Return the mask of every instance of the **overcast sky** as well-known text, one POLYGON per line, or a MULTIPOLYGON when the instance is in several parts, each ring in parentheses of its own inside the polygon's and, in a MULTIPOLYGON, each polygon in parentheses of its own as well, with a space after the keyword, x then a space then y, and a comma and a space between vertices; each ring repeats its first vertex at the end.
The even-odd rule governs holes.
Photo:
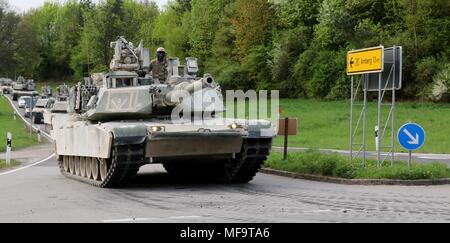
MULTIPOLYGON (((25 11, 31 8, 35 8, 41 6, 45 2, 49 0, 8 0, 9 4, 16 9, 20 11, 25 11)), ((161 8, 162 7, 169 1, 167 0, 155 0, 161 8)), ((58 1, 62 2, 65 0, 60 0, 58 1)))

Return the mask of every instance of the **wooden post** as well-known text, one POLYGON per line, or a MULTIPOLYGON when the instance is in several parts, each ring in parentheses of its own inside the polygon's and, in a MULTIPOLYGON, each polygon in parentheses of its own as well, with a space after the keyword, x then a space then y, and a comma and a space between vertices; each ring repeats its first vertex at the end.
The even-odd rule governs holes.
POLYGON ((289 129, 289 118, 285 118, 285 132, 284 137, 285 135, 284 148, 284 160, 287 161, 288 157, 288 145, 289 129))

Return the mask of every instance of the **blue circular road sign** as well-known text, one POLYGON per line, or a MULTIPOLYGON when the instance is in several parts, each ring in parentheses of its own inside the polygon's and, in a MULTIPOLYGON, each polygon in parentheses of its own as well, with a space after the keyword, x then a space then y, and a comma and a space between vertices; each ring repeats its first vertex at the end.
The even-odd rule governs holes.
POLYGON ((424 144, 426 137, 424 129, 419 125, 414 123, 410 123, 403 125, 398 132, 398 140, 401 146, 405 149, 411 151, 417 150, 421 148, 424 144))

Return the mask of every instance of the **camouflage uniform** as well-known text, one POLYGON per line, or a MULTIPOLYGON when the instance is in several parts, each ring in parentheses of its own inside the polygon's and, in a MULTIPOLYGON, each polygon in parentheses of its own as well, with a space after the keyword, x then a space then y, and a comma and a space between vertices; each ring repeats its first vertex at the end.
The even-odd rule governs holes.
POLYGON ((161 62, 156 59, 154 60, 152 60, 152 61, 149 68, 149 72, 152 72, 152 75, 153 79, 161 81, 160 82, 160 83, 164 83, 167 81, 168 75, 168 67, 169 65, 167 59, 163 59, 165 60, 162 62, 161 62))

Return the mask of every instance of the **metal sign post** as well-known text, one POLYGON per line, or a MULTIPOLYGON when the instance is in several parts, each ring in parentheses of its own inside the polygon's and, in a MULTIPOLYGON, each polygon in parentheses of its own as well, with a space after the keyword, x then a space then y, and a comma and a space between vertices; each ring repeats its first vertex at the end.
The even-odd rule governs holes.
POLYGON ((362 166, 365 166, 366 162, 367 142, 366 144, 367 136, 367 114, 368 90, 363 88, 368 86, 370 72, 371 73, 381 73, 384 69, 384 49, 383 45, 378 47, 370 48, 359 50, 355 50, 348 53, 347 60, 347 73, 351 78, 351 99, 350 122, 350 160, 351 162, 362 153, 362 166), (355 139, 360 127, 362 121, 362 143, 355 143, 355 139), (355 116, 354 118, 355 106, 362 106, 355 126, 354 122, 355 116), (363 93, 363 104, 357 104, 356 102, 360 88, 363 93), (355 75, 361 75, 355 89, 355 75), (354 150, 354 146, 359 146, 358 150, 355 155, 354 150))
POLYGON ((414 151, 420 149, 424 144, 426 139, 426 135, 424 130, 420 125, 413 123, 410 122, 402 126, 399 130, 397 135, 399 143, 404 149, 408 150, 409 156, 408 165, 409 169, 411 169, 412 163, 412 151, 414 151))
POLYGON ((12 135, 9 131, 7 134, 6 154, 6 164, 9 165, 11 164, 11 153, 12 139, 12 135))
POLYGON ((350 159, 351 161, 362 153, 362 165, 365 166, 367 147, 366 138, 367 130, 367 98, 368 92, 374 91, 378 92, 377 108, 378 112, 375 134, 375 148, 377 155, 377 166, 381 167, 386 160, 391 157, 392 166, 395 158, 395 119, 396 91, 402 88, 402 48, 395 46, 391 48, 385 48, 381 46, 377 47, 364 49, 349 52, 347 59, 347 74, 352 76, 351 81, 351 98, 350 131, 350 159), (383 146, 385 135, 390 126, 391 132, 390 144, 383 146), (362 143, 355 143, 355 138, 358 133, 362 122, 362 143), (363 93, 363 104, 357 104, 356 102, 360 86, 363 93), (355 124, 354 112, 357 105, 363 106, 355 124), (387 90, 392 93, 391 103, 383 103, 387 90), (390 111, 385 121, 382 112, 384 106, 390 106, 390 111), (382 150, 390 149, 386 157, 382 158, 382 150), (355 75, 359 75, 360 77, 355 90, 355 80, 358 80, 355 75), (359 146, 358 152, 354 153, 354 146, 359 146))

